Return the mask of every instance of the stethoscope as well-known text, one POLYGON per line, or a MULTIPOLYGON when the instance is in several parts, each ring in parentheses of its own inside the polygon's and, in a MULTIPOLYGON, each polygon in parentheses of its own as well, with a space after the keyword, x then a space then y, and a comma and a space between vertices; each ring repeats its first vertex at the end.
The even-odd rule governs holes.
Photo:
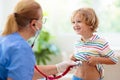
MULTIPOLYGON (((40 74, 45 77, 46 80, 55 80, 60 78, 66 75, 70 70, 72 68, 75 66, 77 66, 81 65, 81 63, 77 63, 76 65, 69 66, 64 72, 57 76, 48 76, 38 69, 37 65, 34 66, 35 68, 39 73, 40 74)), ((37 33, 37 35, 35 35, 35 37, 31 46, 32 49, 34 45, 36 40, 40 33, 40 29, 37 33)))

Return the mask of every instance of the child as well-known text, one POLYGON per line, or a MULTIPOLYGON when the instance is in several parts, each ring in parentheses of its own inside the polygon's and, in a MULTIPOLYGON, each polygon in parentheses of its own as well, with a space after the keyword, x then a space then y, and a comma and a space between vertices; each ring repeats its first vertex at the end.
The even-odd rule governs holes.
POLYGON ((81 35, 81 37, 75 44, 75 49, 74 53, 71 58, 71 60, 76 61, 82 61, 82 65, 78 67, 72 79, 73 80, 102 80, 103 76, 103 68, 102 64, 115 64, 117 63, 117 59, 114 55, 114 51, 110 49, 108 42, 106 42, 103 38, 99 37, 96 33, 95 35, 94 33, 98 27, 98 19, 96 15, 96 14, 92 8, 82 8, 77 10, 73 13, 73 14, 71 18, 71 20, 73 27, 74 31, 79 35, 81 35))

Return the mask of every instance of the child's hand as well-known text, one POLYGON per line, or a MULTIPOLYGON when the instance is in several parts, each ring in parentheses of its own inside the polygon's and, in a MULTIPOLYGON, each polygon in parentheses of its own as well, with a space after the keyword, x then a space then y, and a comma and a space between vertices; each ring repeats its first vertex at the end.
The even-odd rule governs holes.
POLYGON ((87 56, 88 60, 87 59, 88 64, 92 66, 96 66, 97 63, 98 65, 98 57, 92 56, 87 56))

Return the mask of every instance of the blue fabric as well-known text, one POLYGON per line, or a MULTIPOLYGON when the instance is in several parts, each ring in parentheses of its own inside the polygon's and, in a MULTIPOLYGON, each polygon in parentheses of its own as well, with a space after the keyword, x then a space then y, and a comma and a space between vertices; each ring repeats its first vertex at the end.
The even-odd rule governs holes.
POLYGON ((84 80, 81 78, 75 76, 75 74, 72 78, 72 80, 84 80))
MULTIPOLYGON (((72 78, 72 80, 83 80, 83 79, 78 77, 74 75, 72 78)), ((102 80, 104 79, 100 79, 98 80, 102 80)))
POLYGON ((15 33, 2 37, 0 37, 0 79, 5 80, 8 78, 12 78, 12 80, 32 80, 34 69, 35 61, 35 57, 33 52, 31 48, 27 42, 17 33, 15 33))

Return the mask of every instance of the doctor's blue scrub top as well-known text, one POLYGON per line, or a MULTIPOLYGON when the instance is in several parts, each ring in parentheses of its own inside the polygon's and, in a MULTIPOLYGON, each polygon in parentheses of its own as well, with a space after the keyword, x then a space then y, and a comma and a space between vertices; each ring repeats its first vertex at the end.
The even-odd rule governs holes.
POLYGON ((9 35, 0 37, 0 80, 6 80, 8 78, 12 78, 12 80, 32 80, 33 75, 34 71, 35 61, 35 57, 33 52, 29 44, 16 32, 17 33, 13 33, 9 35))

